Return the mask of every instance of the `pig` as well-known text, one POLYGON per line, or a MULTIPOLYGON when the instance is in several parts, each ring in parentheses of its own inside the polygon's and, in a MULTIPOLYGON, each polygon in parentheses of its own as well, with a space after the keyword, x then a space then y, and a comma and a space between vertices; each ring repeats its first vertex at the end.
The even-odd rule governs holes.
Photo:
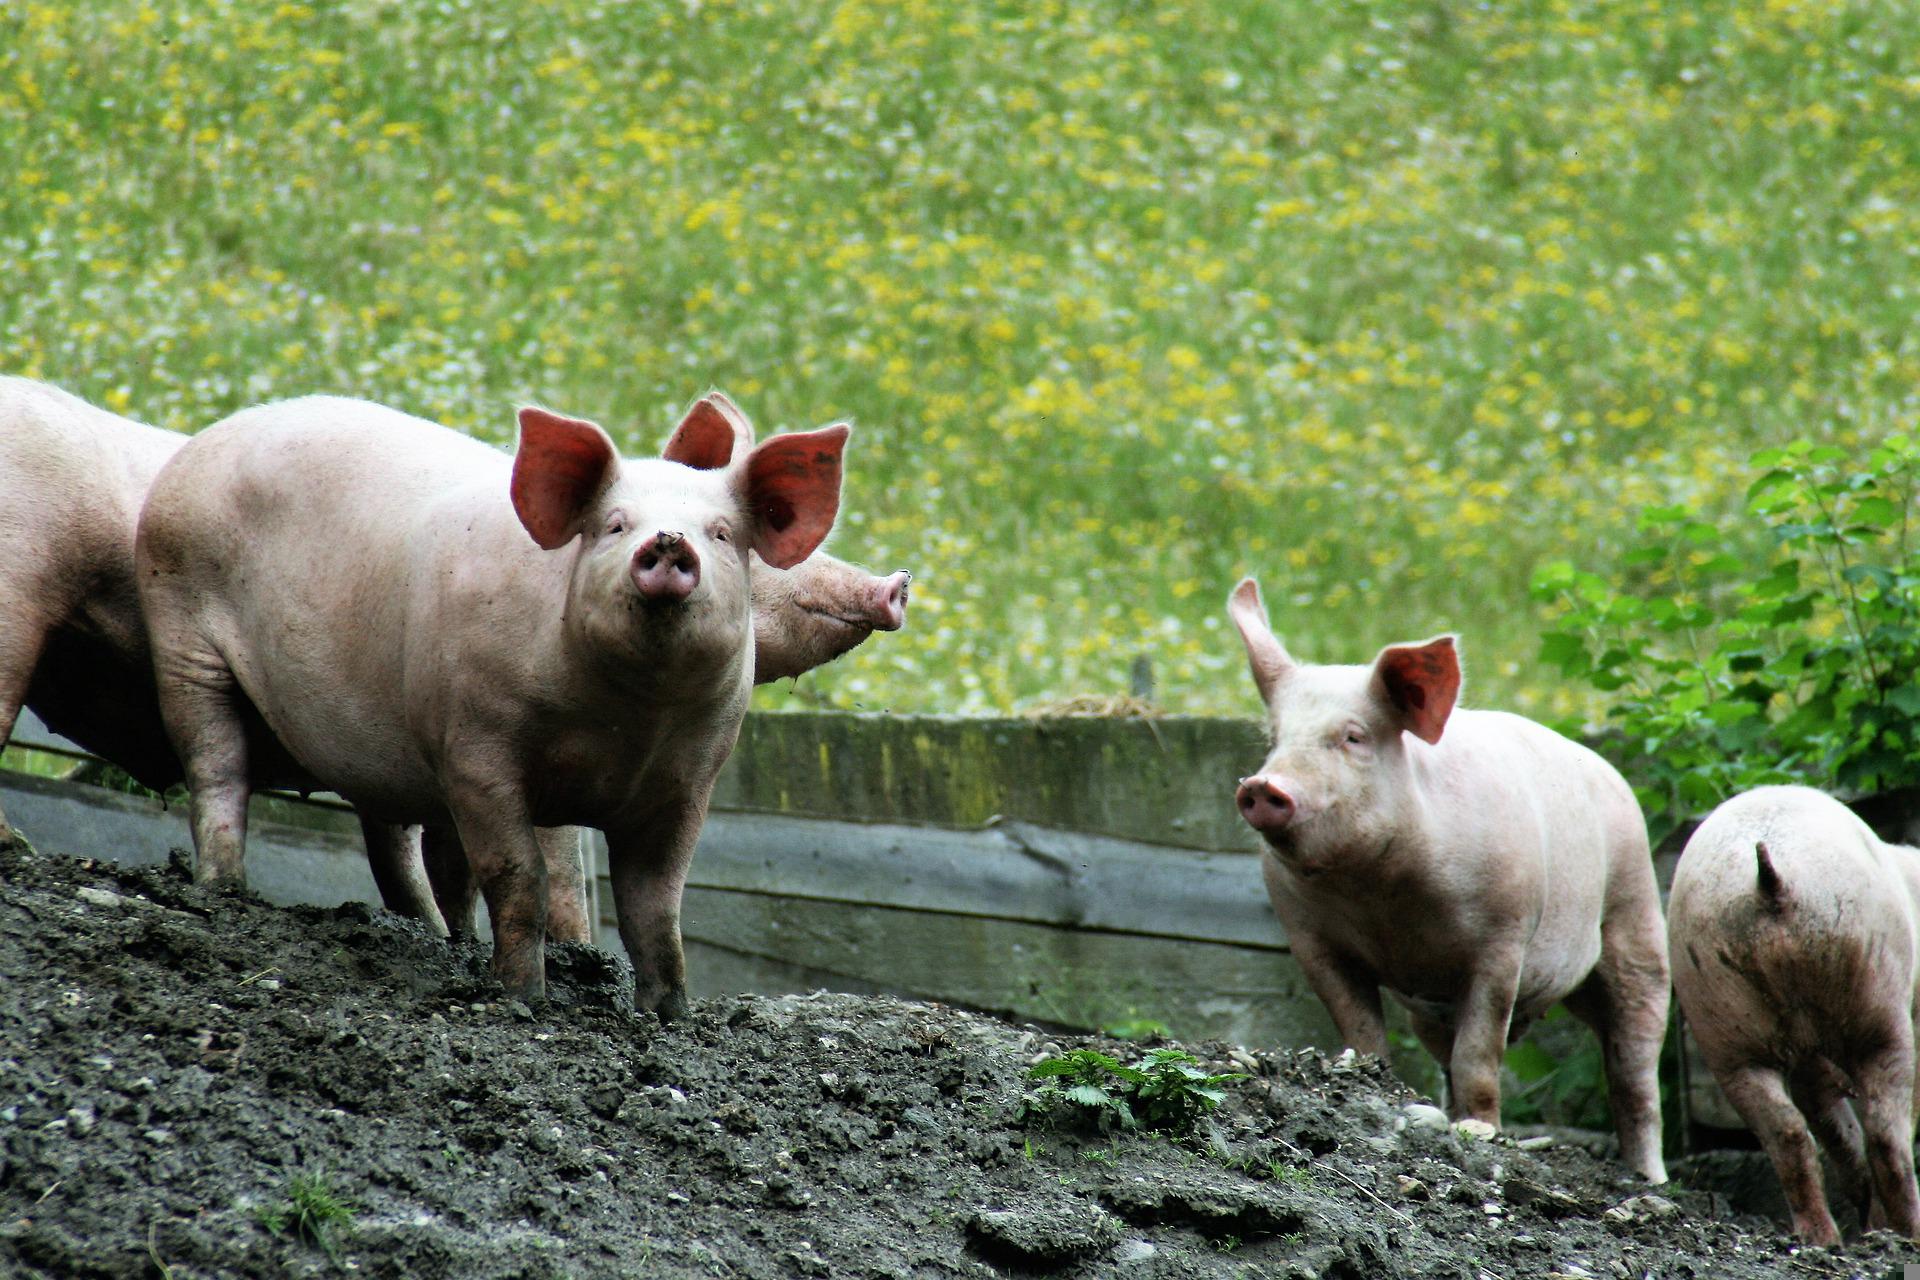
POLYGON ((156 476, 137 527, 136 563, 162 715, 188 778, 198 880, 242 883, 249 773, 245 719, 256 714, 301 767, 375 823, 451 828, 490 908, 496 977, 515 996, 543 998, 550 868, 579 867, 555 831, 579 824, 606 832, 620 932, 634 964, 636 1007, 674 1018, 687 1003, 677 915, 688 864, 715 776, 735 741, 751 685, 749 550, 777 569, 791 568, 819 547, 837 515, 846 425, 752 442, 752 427, 726 397, 710 393, 690 407, 660 459, 623 461, 599 425, 532 406, 521 410, 515 455, 377 404, 320 396, 247 409, 195 436, 156 476))
POLYGON ((108 412, 55 388, 22 378, 0 378, 0 536, 0 744, 9 739, 21 706, 30 706, 56 731, 118 764, 145 785, 161 790, 179 778, 159 714, 133 568, 136 518, 150 482, 185 438, 108 412))
MULTIPOLYGON (((754 643, 754 684, 800 675, 853 649, 875 630, 892 631, 904 626, 911 572, 898 571, 881 579, 819 549, 792 569, 774 569, 754 554, 749 555, 754 643)), ((475 928, 476 892, 456 836, 447 829, 429 829, 423 841, 424 870, 445 927, 455 936, 471 936, 475 928)), ((592 942, 583 878, 578 903, 550 888, 549 939, 577 942, 592 942)))
POLYGON ((1819 791, 1797 786, 1766 786, 1739 795, 1718 806, 1689 839, 1677 864, 1668 906, 1676 994, 1705 1062, 1727 1097, 1762 1142, 1782 1185, 1797 1235, 1809 1243, 1834 1246, 1840 1238, 1824 1192, 1813 1134, 1832 1158, 1844 1195, 1861 1207, 1866 1222, 1920 1240, 1920 1196, 1914 1166, 1915 1022, 1920 1003, 1920 849, 1883 843, 1849 808, 1819 791))
POLYGON ((1324 666, 1297 662, 1272 633, 1256 582, 1248 577, 1232 593, 1228 604, 1270 719, 1274 745, 1262 768, 1239 782, 1235 800, 1244 819, 1266 842, 1262 871, 1275 913, 1287 930, 1294 956, 1348 1047, 1379 1056, 1388 1050, 1380 993, 1383 986, 1407 1008, 1415 1034, 1444 1068, 1451 1115, 1499 1124, 1501 1059, 1509 1041, 1558 1001, 1598 1033, 1623 1160, 1652 1183, 1664 1182, 1656 1069, 1668 1008, 1668 958, 1645 827, 1631 788, 1595 753, 1525 718, 1498 711, 1455 709, 1462 678, 1454 636, 1385 647, 1370 666, 1324 666))

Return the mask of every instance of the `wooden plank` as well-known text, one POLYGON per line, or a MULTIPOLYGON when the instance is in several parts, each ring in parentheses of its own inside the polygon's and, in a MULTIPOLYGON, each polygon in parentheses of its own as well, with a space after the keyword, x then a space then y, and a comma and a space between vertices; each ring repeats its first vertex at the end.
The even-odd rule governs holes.
MULTIPOLYGON (((38 848, 137 865, 164 864, 171 848, 192 848, 185 807, 80 783, 0 771, 0 806, 8 819, 38 848)), ((345 900, 379 901, 356 825, 348 815, 325 811, 305 815, 313 824, 297 826, 275 821, 269 815, 297 802, 260 797, 250 811, 247 869, 250 888, 272 902, 335 905, 345 900)))
POLYGON ((1153 1018, 1183 1037, 1217 1036, 1250 1045, 1338 1044, 1331 1022, 1289 954, 1245 947, 1049 927, 1030 923, 697 888, 687 890, 681 925, 688 944, 690 981, 696 995, 721 995, 746 980, 757 990, 883 990, 915 998, 948 1001, 1018 1017, 1093 1028, 1131 1017, 1153 1018))
MULTIPOLYGON (((1007 821, 977 830, 854 823, 763 814, 712 813, 708 819, 692 866, 690 884, 706 888, 1004 919, 1056 926, 1245 945, 1274 951, 1285 947, 1284 933, 1272 913, 1254 856, 1170 848, 1007 821)), ((597 839, 596 867, 605 868, 604 844, 597 839)))

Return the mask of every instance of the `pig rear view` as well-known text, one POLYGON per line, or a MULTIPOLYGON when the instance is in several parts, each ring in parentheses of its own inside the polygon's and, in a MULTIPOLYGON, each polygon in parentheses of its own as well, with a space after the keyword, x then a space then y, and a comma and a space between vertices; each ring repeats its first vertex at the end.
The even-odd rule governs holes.
POLYGON ((1847 807, 1820 792, 1800 787, 1764 787, 1735 797, 1717 808, 1688 841, 1677 867, 1670 897, 1669 924, 1676 993, 1710 1071, 1760 1140, 1780 1177, 1798 1235, 1812 1243, 1833 1244, 1840 1238, 1823 1189, 1814 1136, 1832 1157, 1846 1196, 1865 1209, 1868 1222, 1920 1239, 1920 1199, 1913 1161, 1916 985, 1920 972, 1916 923, 1920 892, 1920 850, 1884 844, 1847 807), (1858 1098, 1858 1117, 1846 1099, 1858 1098))
POLYGON ((1667 954, 1643 819, 1626 781, 1593 752, 1531 721, 1507 713, 1454 709, 1462 677, 1452 636, 1385 648, 1370 666, 1319 666, 1295 661, 1272 633, 1254 580, 1246 579, 1228 603, 1270 717, 1275 746, 1262 768, 1241 781, 1235 798, 1246 821, 1267 841, 1263 877, 1296 959, 1349 1047, 1380 1056, 1388 1051, 1380 991, 1389 990, 1409 1009, 1414 1031, 1445 1068, 1452 1114, 1499 1124, 1499 1071, 1508 1041, 1558 1001, 1594 1028, 1601 1042, 1613 1116, 1625 1161, 1651 1181, 1663 1181, 1656 1068, 1668 1006, 1667 954))

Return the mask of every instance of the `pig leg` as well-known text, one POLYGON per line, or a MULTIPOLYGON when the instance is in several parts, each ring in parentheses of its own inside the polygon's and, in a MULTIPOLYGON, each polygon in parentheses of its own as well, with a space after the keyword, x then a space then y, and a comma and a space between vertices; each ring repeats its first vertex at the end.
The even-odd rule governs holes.
POLYGON ((1520 951, 1515 948, 1510 956, 1495 952, 1488 967, 1474 974, 1456 1008, 1456 1024, 1448 1070, 1450 1114, 1456 1119, 1473 1118, 1498 1127, 1500 1120, 1500 1073, 1520 977, 1520 951))
POLYGON ((493 936, 492 972, 510 994, 532 1002, 545 998, 546 864, 521 796, 509 790, 483 783, 450 788, 456 831, 487 904, 493 936))
POLYGON ((1886 1225, 1909 1239, 1920 1239, 1920 1187, 1916 1187, 1913 1147, 1914 1123, 1912 1104, 1915 1075, 1915 1062, 1911 1028, 1903 1028, 1895 1042, 1861 1065, 1855 1073, 1863 1106, 1866 1158, 1872 1181, 1875 1208, 1883 1212, 1886 1225))
POLYGON ((465 850, 454 827, 446 825, 430 824, 422 827, 421 848, 424 870, 440 915, 451 938, 469 939, 475 937, 475 917, 477 890, 465 850))
POLYGON ((1861 1127, 1847 1099, 1851 1085, 1830 1061, 1818 1056, 1806 1061, 1788 1078, 1791 1099, 1806 1118, 1820 1146, 1828 1153, 1840 1183, 1840 1193, 1846 1200, 1858 1206, 1863 1222, 1872 1225, 1875 1208, 1861 1127))
POLYGON ((190 817, 196 855, 195 882, 245 885, 244 859, 250 785, 245 727, 238 709, 239 689, 232 673, 216 655, 194 656, 194 646, 162 646, 156 623, 156 673, 159 702, 166 727, 184 767, 185 780, 191 792, 190 817))
POLYGON ((424 921, 443 935, 447 932, 434 901, 419 851, 420 827, 375 822, 363 816, 360 820, 371 871, 383 903, 388 910, 405 917, 424 921))
MULTIPOLYGON (((0 601, 7 601, 12 619, 7 631, 0 635, 0 747, 7 743, 26 695, 44 643, 46 625, 43 619, 24 607, 18 594, 10 590, 0 593, 0 601)), ((3 812, 0 812, 0 838, 7 838, 12 833, 3 812)))
POLYGON ((1409 1022, 1417 1038, 1442 1069, 1445 1092, 1444 1102, 1450 1106, 1454 1095, 1451 1067, 1454 1032, 1444 1021, 1409 1009, 1409 1022))
POLYGON ((1388 1046, 1378 978, 1357 962, 1331 949, 1313 934, 1289 929, 1291 950, 1314 991, 1328 1011, 1346 1047, 1382 1058, 1387 1056, 1388 1046))
POLYGON ((1793 1104, 1781 1074, 1769 1067, 1745 1066, 1731 1072, 1714 1072, 1728 1099, 1757 1136, 1773 1164, 1789 1206, 1796 1234, 1809 1243, 1826 1246, 1838 1245, 1839 1234, 1826 1202, 1814 1141, 1803 1116, 1793 1104))
POLYGON ((581 829, 573 827, 537 828, 535 834, 540 844, 547 869, 548 903, 547 929, 549 938, 557 942, 590 943, 593 939, 586 884, 581 829))
POLYGON ((683 1016, 687 1009, 685 966, 679 923, 680 903, 705 808, 704 800, 661 816, 647 826, 624 832, 607 832, 612 889, 621 935, 635 971, 635 1010, 656 1012, 664 1022, 683 1016))
POLYGON ((1598 968, 1589 980, 1564 1000, 1567 1009, 1593 1030, 1600 1044, 1610 1110, 1620 1140, 1622 1161, 1655 1184, 1667 1181, 1661 1150, 1658 1067, 1666 1010, 1665 989, 1622 994, 1598 968))

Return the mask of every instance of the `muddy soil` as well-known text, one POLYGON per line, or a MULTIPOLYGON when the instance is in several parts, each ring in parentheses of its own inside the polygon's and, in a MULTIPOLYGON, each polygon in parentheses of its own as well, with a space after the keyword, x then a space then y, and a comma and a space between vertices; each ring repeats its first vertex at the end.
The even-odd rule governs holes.
MULTIPOLYGON (((1654 1199, 1621 1168, 1566 1145, 1530 1150, 1438 1126, 1377 1063, 1310 1052, 1251 1055, 1257 1070, 1194 1135, 1178 1138, 1021 1121, 1026 1068, 1040 1053, 1087 1044, 1130 1057, 1139 1047, 1060 1036, 937 1005, 842 995, 714 1000, 671 1027, 619 1007, 624 962, 587 948, 565 948, 553 960, 554 1002, 536 1009, 502 997, 478 948, 454 949, 409 923, 354 903, 335 910, 292 909, 197 891, 174 870, 135 869, 0 846, 0 1275, 54 1278, 360 1276, 452 1279, 648 1276, 1631 1277, 1890 1276, 1917 1254, 1883 1235, 1834 1251, 1800 1249, 1768 1221, 1730 1216, 1712 1195, 1673 1186, 1654 1199), (303 1235, 291 1191, 297 1177, 317 1178, 352 1207, 352 1219, 303 1235)), ((1236 1070, 1229 1045, 1200 1044, 1201 1058, 1236 1070)))

